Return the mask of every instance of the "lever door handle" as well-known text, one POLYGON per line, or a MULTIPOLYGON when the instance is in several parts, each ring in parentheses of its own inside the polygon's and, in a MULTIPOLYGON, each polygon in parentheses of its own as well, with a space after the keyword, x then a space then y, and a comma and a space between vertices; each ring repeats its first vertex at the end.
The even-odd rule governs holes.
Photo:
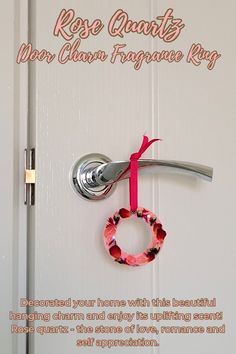
MULTIPOLYGON (((77 161, 72 170, 72 184, 75 190, 86 199, 97 200, 103 199, 110 195, 116 183, 121 180, 129 178, 130 174, 130 168, 129 170, 130 161, 122 161, 112 162, 109 158, 104 155, 98 154, 89 154, 77 161)), ((138 160, 139 174, 153 174, 166 172, 188 174, 197 176, 209 181, 212 181, 213 173, 213 168, 199 164, 179 161, 165 160, 141 159, 138 160)))

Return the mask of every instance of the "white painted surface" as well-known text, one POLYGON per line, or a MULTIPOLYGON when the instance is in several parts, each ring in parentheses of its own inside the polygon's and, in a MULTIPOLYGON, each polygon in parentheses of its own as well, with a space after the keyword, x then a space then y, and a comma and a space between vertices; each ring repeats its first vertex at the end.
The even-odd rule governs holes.
MULTIPOLYGON (((236 168, 233 152, 236 146, 233 96, 235 92, 232 71, 231 44, 226 34, 233 32, 233 22, 222 17, 226 4, 221 2, 214 6, 214 17, 212 17, 212 2, 200 1, 194 5, 186 1, 173 1, 169 4, 140 1, 136 7, 132 1, 109 2, 105 1, 58 1, 52 4, 45 1, 32 1, 31 16, 32 42, 37 49, 46 48, 57 52, 65 41, 53 37, 52 33, 56 18, 63 7, 75 9, 77 15, 92 18, 102 18, 106 23, 118 6, 125 9, 132 18, 152 19, 163 13, 168 6, 172 6, 177 16, 183 18, 186 28, 180 37, 171 47, 181 48, 185 53, 195 40, 203 43, 207 49, 217 49, 223 54, 214 71, 209 72, 204 64, 197 68, 184 62, 180 64, 157 64, 145 66, 137 73, 128 65, 104 63, 85 64, 71 63, 67 65, 38 63, 31 67, 31 111, 33 138, 37 153, 37 183, 36 206, 32 209, 31 236, 31 296, 36 299, 73 298, 114 298, 159 297, 188 299, 202 297, 216 297, 218 308, 224 310, 227 333, 221 336, 177 335, 161 336, 161 354, 198 354, 227 352, 233 353, 233 325, 232 312, 235 293, 233 282, 235 263, 234 217, 236 168), (111 199, 97 203, 87 202, 76 196, 69 184, 69 172, 76 159, 90 152, 102 152, 115 160, 127 159, 138 146, 144 131, 150 136, 159 136, 165 140, 154 149, 160 158, 192 161, 214 166, 214 181, 212 185, 192 178, 163 176, 159 178, 147 177, 140 179, 140 204, 158 213, 168 232, 168 238, 158 261, 138 269, 128 269, 113 263, 106 255, 102 245, 102 231, 106 218, 114 211, 128 204, 128 182, 121 182, 111 199), (216 26, 219 22, 224 24, 220 27, 216 26)), ((60 336, 35 336, 31 343, 31 354, 66 353, 76 353, 75 341, 77 336, 60 336)), ((112 39, 105 32, 82 43, 83 49, 105 49, 109 52, 117 40, 112 39)), ((135 50, 140 48, 148 50, 163 48, 163 43, 154 42, 147 38, 129 35, 124 41, 135 50)), ((226 1, 232 15, 235 4, 231 1, 226 1)), ((84 352, 97 353, 97 348, 84 348, 84 352)), ((142 353, 151 353, 153 349, 143 348, 142 353)), ((116 353, 121 352, 119 348, 108 351, 116 353)), ((125 352, 137 351, 131 348, 125 352)))
MULTIPOLYGON (((186 29, 176 45, 187 49, 195 41, 200 41, 205 48, 211 50, 218 49, 222 56, 212 72, 207 71, 205 62, 198 68, 185 64, 178 66, 178 70, 171 66, 163 65, 159 72, 159 103, 160 135, 166 138, 160 149, 160 157, 196 161, 214 166, 214 177, 212 185, 200 181, 183 178, 166 177, 161 179, 160 188, 160 211, 169 232, 169 237, 166 243, 165 256, 161 254, 160 278, 159 287, 161 295, 180 298, 217 297, 218 309, 223 309, 227 331, 226 335, 212 336, 189 336, 183 337, 175 335, 169 336, 161 336, 161 354, 169 354, 177 347, 176 353, 206 354, 211 353, 234 353, 233 334, 235 330, 234 311, 235 287, 235 242, 234 221, 236 194, 235 182, 236 168, 235 152, 236 148, 235 129, 236 128, 234 99, 235 95, 235 73, 232 43, 227 34, 233 32, 233 15, 236 4, 232 1, 214 3, 214 16, 211 17, 213 1, 202 1, 194 3, 174 1, 173 6, 186 20, 186 29), (228 19, 223 20, 222 15, 227 7, 228 19), (221 21, 222 26, 216 26, 221 21)), ((161 10, 167 5, 162 3, 161 10)))
POLYGON ((0 65, 1 78, 0 83, 0 95, 1 99, 0 110, 0 169, 1 173, 0 196, 0 218, 1 222, 0 245, 0 282, 1 286, 0 295, 0 334, 1 352, 8 354, 21 354, 25 353, 26 347, 26 339, 24 335, 20 336, 13 336, 10 331, 9 311, 20 312, 18 299, 26 296, 26 214, 27 210, 24 205, 23 184, 24 149, 27 143, 27 66, 21 68, 15 64, 16 50, 22 40, 26 38, 27 34, 27 5, 25 0, 19 3, 12 1, 7 1, 1 8, 1 19, 0 23, 2 36, 1 43, 3 49, 1 54, 0 65))

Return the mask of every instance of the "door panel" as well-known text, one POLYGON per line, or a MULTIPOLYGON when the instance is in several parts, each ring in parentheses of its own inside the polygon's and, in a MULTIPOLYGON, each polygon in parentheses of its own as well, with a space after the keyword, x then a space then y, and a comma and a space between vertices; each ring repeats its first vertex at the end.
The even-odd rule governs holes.
MULTIPOLYGON (((171 44, 172 48, 187 51, 194 41, 202 40, 207 49, 221 49, 223 58, 217 63, 214 71, 208 71, 204 62, 199 68, 184 62, 176 64, 165 63, 144 65, 141 70, 135 71, 131 64, 117 64, 95 62, 91 64, 75 63, 31 63, 30 73, 31 123, 32 143, 36 148, 37 183, 36 190, 36 204, 31 211, 31 254, 30 285, 31 297, 37 299, 94 299, 98 297, 103 299, 162 298, 194 299, 200 297, 217 297, 217 305, 225 311, 225 322, 229 322, 233 296, 231 283, 235 242, 232 238, 233 223, 234 187, 235 166, 228 170, 233 158, 232 152, 235 147, 232 95, 234 88, 229 66, 232 61, 228 53, 229 43, 218 27, 213 34, 211 28, 220 21, 225 5, 218 4, 211 19, 211 2, 200 1, 193 7, 185 1, 171 1, 176 17, 181 17, 186 25, 186 29, 177 41, 171 44), (159 136, 164 140, 144 156, 190 161, 214 166, 214 181, 212 185, 190 177, 161 175, 140 177, 139 204, 157 213, 168 231, 167 240, 158 260, 144 267, 136 268, 123 267, 115 263, 106 255, 102 242, 102 231, 107 217, 121 207, 128 207, 128 181, 120 182, 114 194, 106 200, 92 203, 79 198, 71 188, 69 177, 71 169, 77 159, 88 153, 97 152, 107 155, 113 160, 127 160, 132 152, 137 150, 142 136, 145 132, 151 137, 159 136), (222 239, 222 235, 228 235, 227 244, 222 239), (226 256, 222 260, 222 247, 226 256), (199 27, 199 16, 203 25, 199 27)), ((58 1, 52 5, 45 0, 31 2, 31 39, 36 48, 49 48, 57 53, 65 41, 52 35, 55 21, 62 8, 74 8, 77 16, 103 19, 105 24, 118 7, 125 9, 133 19, 144 19, 151 20, 164 13, 168 6, 165 2, 139 1, 136 7, 132 1, 109 2, 103 1, 58 1)), ((156 353, 194 353, 221 353, 223 348, 230 348, 230 331, 223 336, 161 335, 161 349, 156 348, 156 353)), ((78 349, 74 344, 79 335, 36 335, 31 341, 31 353, 76 353, 78 349)), ((132 50, 152 50, 168 47, 161 42, 144 36, 128 35, 122 41, 132 50)), ((81 42, 81 50, 105 50, 110 53, 113 45, 121 40, 110 38, 105 30, 97 36, 81 42)), ((86 352, 97 353, 97 348, 82 348, 86 352)), ((225 22, 224 31, 230 31, 230 22, 225 22)), ((146 346, 141 352, 151 353, 153 349, 146 346)), ((119 353, 121 348, 112 348, 110 352, 119 353)), ((125 348, 126 352, 134 352, 136 348, 125 348)), ((233 7, 233 2, 228 1, 228 5, 233 7)))
MULTIPOLYGON (((37 182, 34 235, 33 245, 35 252, 32 294, 36 299, 53 298, 68 298, 95 299, 99 297, 105 299, 113 299, 157 296, 158 289, 154 287, 157 277, 158 262, 147 268, 133 269, 124 269, 113 263, 106 254, 102 242, 102 231, 108 216, 120 208, 129 205, 127 181, 120 183, 115 192, 109 199, 98 203, 82 200, 72 191, 69 181, 69 172, 76 160, 87 153, 98 152, 105 154, 114 160, 127 159, 132 152, 136 150, 144 132, 154 136, 155 117, 152 111, 152 94, 151 67, 147 66, 138 73, 128 65, 106 63, 80 64, 72 63, 64 65, 56 64, 36 64, 32 71, 35 78, 34 94, 37 99, 32 113, 36 120, 37 182)), ((48 7, 46 1, 35 3, 35 42, 37 47, 60 48, 64 42, 47 33, 52 30, 54 21, 65 4, 62 0, 55 5, 48 7), (44 21, 38 21, 43 15, 44 21)), ((85 2, 71 1, 70 5, 81 17, 101 18, 107 23, 110 15, 116 11, 117 3, 102 1, 97 4, 91 1, 85 2)), ((53 336, 35 336, 34 353, 51 352, 52 346, 58 354, 67 351, 74 353, 78 351, 71 336, 59 336, 56 344, 53 336)), ((140 200, 146 208, 157 209, 150 178, 143 178, 140 184, 140 200)), ((97 37, 82 42, 83 50, 92 48, 110 51, 114 42, 102 33, 97 37)), ((131 2, 119 3, 135 18, 150 18, 150 6, 143 0, 136 9, 131 2)), ((139 47, 150 50, 151 42, 141 37, 137 44, 131 38, 126 42, 134 48, 139 47)), ((150 348, 143 351, 150 352, 150 348)))
MULTIPOLYGON (((214 3, 214 16, 212 11, 213 1, 200 1, 195 4, 186 2, 174 1, 173 8, 184 17, 186 26, 184 33, 175 45, 187 52, 193 42, 200 43, 208 50, 218 50, 222 56, 212 71, 207 70, 204 62, 198 67, 185 63, 178 64, 178 71, 174 66, 163 64, 159 69, 159 133, 165 140, 160 146, 159 157, 164 159, 168 158, 199 162, 214 167, 213 183, 210 185, 202 181, 180 176, 162 176, 160 182, 160 214, 167 227, 169 234, 165 247, 165 255, 161 255, 161 264, 159 270, 159 289, 161 296, 174 297, 181 299, 192 299, 205 297, 218 299, 216 309, 224 312, 224 318, 221 322, 226 324, 226 334, 216 336, 206 335, 202 337, 190 335, 185 337, 161 335, 161 353, 209 353, 227 351, 232 352, 232 331, 233 327, 232 314, 233 300, 235 296, 235 287, 232 282, 235 277, 235 269, 234 208, 236 197, 234 180, 236 171, 235 156, 236 142, 234 134, 235 126, 235 108, 233 104, 235 71, 232 72, 233 63, 232 59, 231 42, 226 33, 232 32, 232 20, 221 20, 227 3, 229 13, 233 11, 234 3, 230 1, 214 3), (215 25, 223 21, 223 27, 215 25)), ((192 312, 212 311, 208 309, 193 309, 192 312)), ((160 10, 161 14, 166 6, 163 1, 160 10)), ((202 325, 197 320, 195 325, 202 325)))

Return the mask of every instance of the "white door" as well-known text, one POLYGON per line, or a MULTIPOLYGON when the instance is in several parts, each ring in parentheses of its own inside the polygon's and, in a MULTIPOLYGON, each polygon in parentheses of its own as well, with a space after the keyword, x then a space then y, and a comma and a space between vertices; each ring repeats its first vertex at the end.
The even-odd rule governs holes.
MULTIPOLYGON (((233 331, 235 327, 232 315, 235 293, 234 279, 235 259, 234 219, 236 166, 234 152, 236 147, 233 97, 235 93, 232 44, 234 1, 223 2, 199 1, 195 4, 184 1, 165 2, 129 1, 64 1, 51 2, 34 0, 30 2, 30 41, 34 49, 45 49, 57 55, 51 63, 35 61, 29 65, 29 87, 30 145, 36 149, 36 188, 35 205, 29 208, 29 298, 37 300, 71 299, 82 300, 108 300, 155 299, 178 300, 215 299, 214 307, 129 307, 109 308, 99 307, 71 309, 71 308, 36 307, 30 311, 50 313, 60 312, 101 313, 101 318, 96 322, 90 320, 35 322, 35 326, 69 326, 69 333, 30 335, 29 354, 76 353, 80 350, 96 354, 99 350, 96 340, 140 338, 156 339, 160 345, 153 347, 147 345, 137 348, 144 353, 179 354, 192 353, 197 354, 233 352, 233 331), (71 168, 78 159, 89 153, 100 153, 106 155, 113 161, 128 160, 131 153, 137 151, 144 133, 151 137, 163 138, 146 153, 145 157, 167 160, 189 161, 214 167, 213 184, 192 176, 148 173, 139 177, 139 204, 157 214, 168 233, 162 251, 156 260, 142 267, 130 267, 114 262, 103 247, 103 229, 107 218, 122 207, 129 208, 129 192, 127 180, 119 182, 115 191, 109 198, 101 201, 88 201, 79 197, 71 187, 71 168), (61 33, 71 35, 68 25, 57 36, 53 34, 56 21, 63 8, 75 10, 75 17, 102 20, 104 27, 97 35, 82 39, 78 51, 95 52, 101 50, 109 54, 106 61, 95 60, 92 64, 69 61, 63 64, 56 57, 66 42, 61 33), (110 36, 106 25, 119 8, 125 10, 132 21, 154 21, 157 16, 163 16, 171 6, 175 19, 182 19, 184 27, 175 41, 165 43, 161 38, 135 33, 125 34, 123 38, 110 36), (136 71, 132 62, 121 63, 119 57, 111 64, 110 59, 115 44, 125 44, 123 52, 181 50, 185 57, 178 63, 161 62, 145 63, 136 71), (160 313, 166 311, 185 314, 185 320, 165 319, 158 321, 153 320, 113 321, 103 317, 102 312, 128 312, 136 315, 136 311, 160 313), (136 324, 156 327, 161 333, 124 333, 120 334, 76 333, 77 324, 94 327, 98 325, 127 327, 136 324), (194 65, 194 59, 187 61, 187 55, 193 43, 200 43, 204 49, 221 54, 211 71, 207 67, 212 61, 202 60, 200 65, 194 65), (204 327, 204 333, 166 333, 178 327, 204 327), (197 314, 210 312, 215 319, 197 319, 197 314), (207 333, 207 327, 214 327, 220 333, 207 333), (81 343, 88 346, 78 347, 78 340, 96 339, 81 343), (192 319, 188 323, 187 314, 192 314, 192 319)), ((146 229, 140 222, 120 228, 119 243, 130 253, 140 252, 145 246, 146 229)), ((136 352, 137 347, 108 346, 104 344, 104 353, 136 352)), ((66 40, 72 44, 79 36, 75 33, 73 38, 66 40)))

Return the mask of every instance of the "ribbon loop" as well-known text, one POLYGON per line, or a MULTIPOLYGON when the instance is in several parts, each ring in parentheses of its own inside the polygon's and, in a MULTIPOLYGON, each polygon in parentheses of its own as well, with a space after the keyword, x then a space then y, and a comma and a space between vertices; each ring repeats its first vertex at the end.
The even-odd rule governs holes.
POLYGON ((130 177, 129 181, 130 191, 130 203, 131 211, 134 212, 137 210, 138 206, 138 161, 141 157, 144 152, 155 142, 161 140, 159 139, 153 139, 149 141, 149 139, 147 136, 143 136, 143 140, 140 148, 138 152, 132 153, 130 157, 130 177))

